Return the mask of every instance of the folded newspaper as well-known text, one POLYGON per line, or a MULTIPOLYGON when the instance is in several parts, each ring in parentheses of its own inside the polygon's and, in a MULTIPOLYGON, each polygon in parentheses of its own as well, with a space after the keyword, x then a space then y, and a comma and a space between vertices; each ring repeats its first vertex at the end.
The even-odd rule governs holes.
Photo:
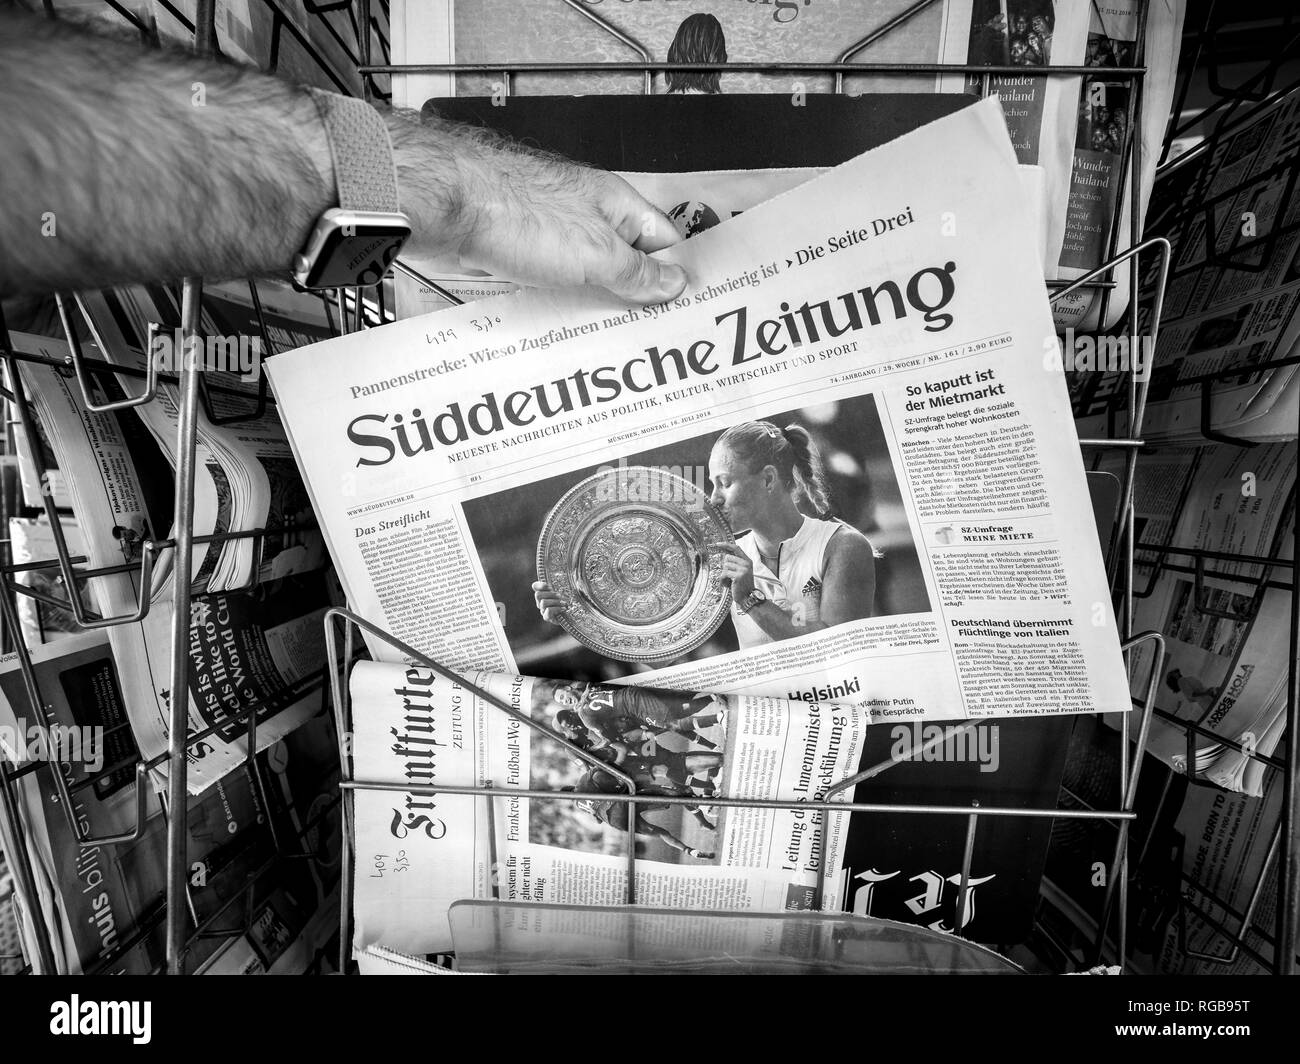
MULTIPOLYGON (((836 701, 868 708, 874 719, 939 719, 1120 710, 1129 705, 1114 619, 1058 357, 1031 224, 1020 211, 1015 159, 997 101, 982 102, 889 143, 659 255, 684 266, 692 283, 672 304, 634 309, 595 289, 520 292, 284 353, 267 366, 285 424, 350 602, 366 618, 450 667, 555 676, 596 676, 664 687, 836 701), (961 168, 933 166, 938 157, 963 159, 961 168)), ((369 640, 376 659, 399 658, 383 640, 369 640)))
POLYGON ((634 884, 637 904, 750 913, 823 908, 963 933, 976 941, 1014 943, 1028 933, 1046 840, 1046 820, 1004 817, 983 822, 965 892, 960 889, 966 816, 825 813, 806 808, 864 767, 898 763, 838 798, 889 807, 1051 806, 1067 738, 1054 721, 1023 720, 988 726, 873 729, 863 708, 479 673, 459 684, 418 665, 360 662, 352 674, 352 753, 355 779, 354 949, 383 948, 420 956, 453 948, 449 911, 457 900, 474 898, 531 904, 619 905, 627 901, 629 825, 637 859, 634 884), (729 806, 722 798, 795 802, 786 810, 729 806), (445 790, 490 786, 505 791, 496 797, 445 790), (637 789, 634 810, 618 800, 629 783, 637 789))
POLYGON ((589 762, 463 687, 424 668, 361 661, 352 674, 355 778, 371 783, 482 786, 576 792, 580 801, 449 794, 423 795, 368 788, 355 792, 355 948, 376 944, 419 955, 451 949, 447 910, 457 899, 492 896, 503 900, 611 905, 627 900, 626 836, 630 818, 639 857, 635 885, 638 902, 669 907, 769 912, 811 908, 819 864, 838 869, 849 818, 804 811, 712 807, 711 796, 809 801, 855 770, 869 714, 858 708, 550 681, 479 673, 472 683, 588 752, 589 762), (627 792, 616 771, 630 778, 643 798, 633 811, 610 796, 627 792))
MULTIPOLYGON (((38 567, 20 571, 15 574, 15 585, 28 590, 15 595, 19 625, 28 647, 58 640, 81 630, 70 610, 55 604, 68 601, 69 592, 57 568, 48 567, 49 560, 55 557, 56 549, 53 530, 47 516, 35 518, 9 518, 9 532, 12 561, 16 564, 36 563, 38 567)), ((60 522, 70 556, 84 556, 84 543, 77 522, 69 516, 60 522)), ((83 586, 80 592, 83 608, 89 612, 95 608, 83 586)))
MULTIPOLYGON (((269 430, 273 417, 211 430, 227 442, 208 454, 210 523, 200 525, 201 533, 269 527, 255 575, 251 550, 227 552, 230 542, 196 547, 195 578, 213 593, 195 596, 190 617, 190 733, 219 729, 190 747, 189 788, 198 793, 244 762, 248 727, 240 715, 256 706, 258 748, 266 748, 316 711, 325 650, 319 618, 332 602, 335 581, 320 568, 326 561, 318 533, 293 531, 288 515, 311 518, 304 489, 287 454, 283 434, 269 430), (262 487, 241 497, 218 492, 214 486, 237 481, 262 487), (226 590, 256 575, 264 577, 253 591, 226 590)), ((135 410, 94 412, 87 409, 71 375, 43 362, 22 362, 18 373, 34 413, 63 469, 82 549, 90 567, 117 567, 122 570, 88 580, 81 587, 101 617, 131 617, 145 600, 150 606, 142 621, 114 625, 109 632, 136 740, 149 759, 167 750, 171 693, 171 552, 162 551, 147 588, 140 587, 144 544, 170 525, 174 470, 155 440, 176 435, 154 425, 154 438, 140 427, 135 410)), ((16 333, 11 336, 16 351, 61 361, 68 347, 56 340, 16 333)), ((92 398, 101 404, 122 394, 111 377, 92 382, 92 398)), ((165 385, 156 401, 138 409, 145 422, 167 417, 165 385)), ((37 570, 49 579, 58 568, 37 570)))
MULTIPOLYGON (((1180 721, 1199 726, 1196 732, 1157 716, 1153 720, 1146 750, 1181 772, 1190 771, 1226 789, 1262 796, 1269 768, 1252 755, 1273 755, 1286 722, 1290 593, 1274 586, 1280 572, 1253 563, 1214 559, 1203 573, 1178 548, 1290 561, 1294 536, 1297 461, 1295 444, 1272 443, 1249 449, 1224 444, 1161 451, 1134 487, 1140 545, 1136 555, 1138 587, 1151 589, 1138 599, 1134 629, 1162 632, 1166 657, 1155 691, 1155 707, 1180 721), (1156 548, 1166 545, 1175 549, 1162 558, 1156 548), (1159 559, 1163 565, 1153 580, 1153 564, 1159 559), (1241 750, 1219 741, 1219 737, 1241 745, 1241 750)), ((1148 642, 1137 646, 1133 658, 1133 696, 1144 697, 1154 651, 1148 642)))
MULTIPOLYGON (((1294 440, 1300 407, 1300 376, 1295 365, 1259 367, 1294 356, 1300 340, 1300 202, 1288 194, 1300 174, 1293 138, 1285 133, 1300 121, 1300 91, 1292 90, 1204 149, 1185 156, 1162 172, 1153 192, 1146 236, 1165 236, 1172 244, 1172 266, 1159 320, 1159 351, 1132 352, 1138 359, 1108 357, 1094 367, 1118 372, 1078 374, 1076 404, 1082 435, 1128 434, 1126 404, 1131 369, 1151 377, 1142 435, 1147 440, 1203 440, 1206 429, 1249 441, 1294 440)), ((1161 258, 1155 254, 1145 260, 1145 293, 1154 293, 1161 258)), ((1154 306, 1144 299, 1138 322, 1144 339, 1152 333, 1154 306)))
MULTIPOLYGON (((166 819, 159 797, 149 788, 139 796, 135 765, 141 755, 128 727, 121 668, 116 666, 103 631, 79 633, 34 651, 34 675, 42 693, 47 726, 31 710, 16 655, 0 657, 0 760, 24 770, 15 783, 19 834, 9 837, 0 823, 0 849, 15 860, 21 852, 33 869, 36 893, 20 911, 24 948, 35 963, 36 916, 49 932, 56 973, 144 974, 163 964, 166 819), (142 803, 145 817, 138 836, 117 842, 79 846, 71 825, 96 838, 133 832, 137 824, 137 802, 142 803), (56 784, 56 772, 66 782, 72 808, 65 808, 56 784)), ((248 764, 241 765, 187 806, 187 903, 191 918, 227 927, 251 884, 255 921, 249 933, 266 967, 278 964, 290 945, 314 952, 321 944, 306 933, 315 911, 326 904, 337 879, 338 847, 330 843, 328 811, 338 774, 332 729, 322 716, 264 755, 258 780, 248 764), (312 860, 275 860, 279 842, 291 852, 301 830, 312 818, 320 822, 302 845, 312 852, 312 860)), ((219 938, 196 939, 187 960, 197 967, 218 947, 219 938)), ((337 908, 328 905, 328 922, 337 930, 337 908)))

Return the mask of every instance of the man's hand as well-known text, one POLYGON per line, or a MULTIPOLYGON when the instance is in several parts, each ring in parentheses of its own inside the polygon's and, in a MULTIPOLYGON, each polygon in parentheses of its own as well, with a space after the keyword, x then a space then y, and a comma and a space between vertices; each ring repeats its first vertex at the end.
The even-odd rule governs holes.
POLYGON ((479 269, 520 283, 547 287, 588 284, 604 287, 634 303, 658 303, 677 297, 686 285, 686 273, 676 264, 658 262, 647 254, 677 244, 681 238, 670 221, 619 177, 545 153, 522 148, 488 131, 428 118, 416 126, 404 114, 390 116, 403 206, 415 224, 411 250, 457 272, 479 269))
MULTIPOLYGON (((338 204, 332 158, 316 105, 304 89, 251 69, 173 51, 144 49, 136 39, 120 39, 0 6, 0 296, 166 281, 197 274, 214 280, 286 275, 321 213, 338 204), (51 77, 51 71, 76 71, 76 78, 51 77)), ((520 283, 553 286, 594 283, 637 303, 662 302, 679 294, 687 282, 682 268, 647 257, 680 239, 670 222, 627 185, 610 174, 516 146, 487 131, 400 113, 387 114, 402 207, 413 226, 412 248, 456 269, 478 268, 520 283)))

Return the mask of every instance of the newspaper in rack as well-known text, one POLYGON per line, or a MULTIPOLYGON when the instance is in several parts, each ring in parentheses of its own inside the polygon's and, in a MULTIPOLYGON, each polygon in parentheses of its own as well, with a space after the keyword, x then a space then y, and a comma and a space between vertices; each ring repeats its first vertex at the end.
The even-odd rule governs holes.
POLYGON ((827 705, 479 674, 471 682, 544 727, 564 731, 596 760, 585 763, 547 736, 497 708, 468 689, 421 667, 361 662, 352 675, 354 774, 366 782, 569 790, 597 797, 581 801, 359 789, 354 802, 356 948, 376 943, 419 955, 451 948, 446 912, 455 900, 492 896, 511 901, 617 905, 627 898, 627 806, 597 796, 627 793, 608 763, 634 779, 641 797, 633 817, 639 857, 635 892, 640 903, 676 908, 775 911, 810 908, 818 862, 838 870, 849 816, 822 817, 810 811, 714 807, 711 796, 810 801, 856 769, 868 714, 860 709, 827 705), (664 795, 693 798, 691 806, 655 801, 664 795))
MULTIPOLYGON (((80 543, 90 567, 127 568, 87 580, 84 590, 102 617, 130 617, 145 597, 151 606, 140 622, 115 624, 108 630, 134 734, 147 759, 167 750, 172 693, 170 551, 162 551, 148 589, 139 588, 143 543, 168 526, 175 472, 130 411, 87 411, 71 377, 50 364, 68 353, 65 343, 16 332, 12 338, 17 351, 42 356, 46 361, 22 362, 18 375, 31 400, 32 412, 65 470, 80 543)), ((267 578, 251 591, 233 591, 211 585, 218 569, 195 573, 213 593, 193 598, 190 622, 189 714, 191 733, 219 729, 189 746, 188 787, 197 794, 245 761, 249 736, 245 716, 256 707, 258 749, 267 747, 315 713, 314 679, 323 664, 324 644, 320 618, 331 603, 335 584, 325 571, 296 572, 296 564, 320 566, 323 552, 293 544, 289 534, 265 536, 275 547, 262 553, 267 578)), ((305 497, 281 437, 256 432, 264 421, 221 432, 229 436, 209 468, 223 470, 222 481, 256 485, 260 469, 262 490, 244 494, 244 505, 226 506, 218 528, 268 527, 291 507, 305 507, 305 497), (277 465, 281 475, 268 476, 277 465)), ((120 391, 102 392, 114 382, 107 378, 94 387, 97 402, 120 397, 120 391)), ((215 505, 206 512, 209 519, 220 517, 215 505)))
MULTIPOLYGON (((349 599, 361 614, 451 667, 565 677, 582 673, 668 687, 859 703, 877 718, 929 719, 1120 710, 1129 705, 1116 632, 1062 375, 1041 357, 1055 342, 1030 223, 1021 215, 1014 158, 996 101, 985 101, 896 140, 660 255, 684 264, 692 283, 673 303, 638 310, 590 288, 512 294, 289 352, 271 361, 267 372, 349 599), (739 602, 713 638, 683 659, 638 672, 615 654, 598 655, 540 616, 533 600, 535 546, 548 514, 570 489, 597 472, 617 477, 632 467, 663 470, 665 485, 690 480, 727 513, 755 580, 769 600, 745 615, 739 602), (840 517, 782 511, 780 527, 760 526, 762 498, 723 472, 733 445, 717 442, 730 427, 761 443, 796 423, 825 456, 840 517), (939 156, 962 160, 962 167, 932 167, 939 156), (847 573, 826 558, 855 558, 847 573)), ((697 562, 717 576, 723 550, 705 549, 697 562)), ((592 603, 576 593, 565 604, 576 612, 592 603)), ((644 578, 630 555, 622 578, 644 578)), ((393 650, 375 642, 375 657, 393 659, 393 650)))
MULTIPOLYGON (((1218 443, 1195 451, 1184 448, 1182 461, 1168 454, 1161 464, 1171 484, 1188 483, 1175 520, 1143 526, 1137 563, 1139 582, 1151 581, 1151 562, 1162 562, 1149 593, 1139 599, 1134 628, 1162 632, 1165 652, 1163 674, 1157 678, 1155 707, 1177 720, 1199 726, 1195 733, 1159 717, 1152 720, 1147 750, 1179 771, 1192 771, 1220 786, 1262 796, 1266 766, 1253 755, 1272 755, 1285 726, 1290 596, 1268 584, 1276 574, 1254 563, 1217 559, 1206 573, 1188 566, 1179 549, 1222 552, 1229 556, 1290 558, 1295 516, 1296 452, 1294 444, 1273 443, 1248 450, 1218 443), (1164 543, 1174 551, 1163 559, 1151 549, 1164 543), (1218 740, 1241 744, 1241 751, 1218 740)), ((1168 508, 1167 486, 1157 486, 1149 476, 1135 484, 1135 501, 1141 512, 1168 508)), ((1150 644, 1137 646, 1133 659, 1133 696, 1144 696, 1153 654, 1150 644)))

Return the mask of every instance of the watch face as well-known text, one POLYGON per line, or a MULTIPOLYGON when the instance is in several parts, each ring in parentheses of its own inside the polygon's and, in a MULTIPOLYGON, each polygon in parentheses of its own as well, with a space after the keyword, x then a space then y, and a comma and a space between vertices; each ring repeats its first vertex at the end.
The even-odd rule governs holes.
POLYGON ((401 229, 390 225, 337 225, 329 229, 304 281, 299 282, 308 288, 327 288, 378 285, 410 234, 410 228, 401 229))

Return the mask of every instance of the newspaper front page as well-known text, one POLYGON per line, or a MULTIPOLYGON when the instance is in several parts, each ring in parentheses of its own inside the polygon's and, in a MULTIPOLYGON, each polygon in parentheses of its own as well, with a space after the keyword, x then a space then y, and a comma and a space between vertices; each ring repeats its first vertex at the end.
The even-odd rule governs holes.
MULTIPOLYGON (((1120 710, 1129 705, 1117 636, 1030 223, 1019 210, 1015 162, 996 101, 985 101, 871 152, 660 255, 684 264, 692 283, 674 303, 637 310, 590 288, 513 294, 290 352, 271 360, 267 371, 349 600, 357 611, 409 644, 452 667, 563 677, 580 674, 660 686, 861 704, 877 718, 930 719, 1120 710), (597 652, 540 615, 533 599, 538 540, 556 503, 595 474, 621 504, 655 478, 693 521, 719 503, 739 538, 696 550, 694 580, 715 590, 725 571, 748 569, 769 600, 746 615, 735 602, 711 636, 676 659, 635 662, 615 637, 597 652), (757 528, 761 497, 729 482, 730 445, 716 446, 728 428, 758 440, 788 436, 792 425, 803 427, 828 466, 833 513, 785 515, 780 529, 757 528), (857 567, 826 564, 836 536, 857 567), (782 578, 757 556, 764 547, 787 558, 782 578), (961 158, 964 166, 928 172, 921 160, 961 158)), ((591 620, 590 602, 574 592, 563 613, 591 620)), ((670 573, 656 585, 664 595, 685 594, 670 573)), ((393 648, 372 639, 374 656, 393 661, 393 648)), ((645 578, 631 559, 625 578, 645 578)))
MULTIPOLYGON (((637 850, 636 895, 639 903, 674 908, 767 912, 812 908, 818 864, 839 870, 849 817, 815 812, 710 806, 712 796, 819 801, 831 785, 855 771, 870 715, 861 708, 481 674, 469 680, 519 713, 585 747, 595 761, 585 762, 551 738, 463 687, 423 667, 361 661, 352 672, 355 778, 372 783, 483 786, 571 792, 592 796, 580 801, 359 789, 355 806, 355 946, 382 945, 417 955, 450 949, 447 911, 457 899, 492 897, 506 901, 614 905, 626 902, 628 806, 600 796, 628 793, 609 766, 632 778, 640 796, 633 818, 637 850), (689 806, 655 801, 664 795, 691 798, 689 806)), ((837 874, 827 888, 838 897, 837 874)))

